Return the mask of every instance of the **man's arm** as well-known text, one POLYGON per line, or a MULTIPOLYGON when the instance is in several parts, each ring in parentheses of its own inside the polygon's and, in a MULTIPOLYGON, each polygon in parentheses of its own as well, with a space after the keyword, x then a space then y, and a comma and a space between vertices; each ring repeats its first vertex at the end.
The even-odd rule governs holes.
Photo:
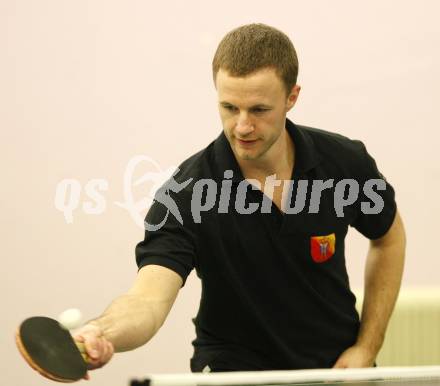
POLYGON ((372 366, 383 343, 387 326, 399 292, 403 272, 406 241, 405 230, 400 216, 397 211, 392 225, 386 234, 380 238, 370 242, 365 271, 365 281, 363 306, 361 316, 361 325, 356 344, 343 352, 335 364, 336 368, 357 367, 367 367, 372 366))
POLYGON ((89 322, 75 334, 75 339, 84 342, 90 359, 89 368, 99 368, 109 361, 114 351, 118 352, 132 350, 148 342, 155 334, 163 324, 175 300, 183 282, 181 277, 173 271, 165 267, 154 265, 147 265, 140 270, 132 287, 127 293, 115 299, 100 317, 89 322))

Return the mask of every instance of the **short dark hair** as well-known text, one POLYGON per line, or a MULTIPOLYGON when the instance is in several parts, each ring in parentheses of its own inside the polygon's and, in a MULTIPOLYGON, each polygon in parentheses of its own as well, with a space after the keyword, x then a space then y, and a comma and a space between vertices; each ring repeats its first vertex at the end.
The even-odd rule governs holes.
POLYGON ((298 61, 296 51, 291 41, 288 36, 276 28, 260 23, 254 23, 241 26, 229 32, 221 41, 218 46, 213 59, 212 65, 214 84, 216 81, 216 77, 219 70, 222 69, 228 72, 230 76, 243 77, 261 69, 268 68, 273 68, 284 84, 287 95, 289 95, 293 87, 297 83, 298 67, 298 61))

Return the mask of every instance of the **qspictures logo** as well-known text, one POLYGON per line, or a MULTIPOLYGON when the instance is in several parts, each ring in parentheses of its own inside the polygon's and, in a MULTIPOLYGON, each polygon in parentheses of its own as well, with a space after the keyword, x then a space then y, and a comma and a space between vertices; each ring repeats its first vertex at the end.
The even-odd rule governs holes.
MULTIPOLYGON (((123 177, 122 186, 123 199, 120 201, 114 201, 113 204, 127 211, 130 216, 139 227, 144 228, 144 213, 151 205, 157 190, 167 181, 177 168, 172 166, 164 170, 153 158, 143 155, 136 155, 130 159, 126 166, 123 177), (147 194, 140 197, 136 191, 143 186, 149 187, 147 194)), ((66 223, 71 224, 74 220, 74 216, 79 210, 88 215, 101 215, 108 209, 108 203, 105 195, 108 190, 110 185, 107 179, 101 178, 90 179, 83 187, 78 179, 68 178, 59 182, 56 187, 54 202, 56 209, 63 213, 66 223)))
MULTIPOLYGON (((337 181, 333 179, 321 180, 278 180, 275 175, 268 176, 263 185, 257 180, 248 179, 240 181, 237 187, 233 189, 233 170, 225 170, 221 182, 211 179, 200 179, 188 178, 183 181, 177 181, 180 169, 173 167, 163 170, 158 163, 149 157, 141 155, 132 158, 127 165, 124 175, 123 184, 124 201, 113 203, 129 212, 135 223, 149 231, 156 231, 164 225, 171 214, 183 226, 184 221, 178 204, 174 198, 185 189, 185 200, 178 200, 188 213, 188 206, 194 223, 202 223, 202 213, 215 210, 220 214, 229 213, 232 209, 241 215, 248 215, 256 212, 271 213, 274 194, 276 187, 282 187, 282 202, 287 204, 282 209, 287 214, 298 214, 306 211, 311 214, 319 212, 323 192, 328 190, 333 198, 333 207, 337 217, 344 217, 344 209, 356 203, 362 193, 369 201, 360 202, 360 210, 365 214, 380 214, 384 207, 383 198, 376 192, 386 190, 386 183, 384 179, 370 179, 361 184, 354 179, 344 179, 337 181), (149 224, 141 213, 151 206, 153 200, 167 208, 164 217, 156 224, 149 224), (147 182, 153 183, 148 195, 138 200, 134 199, 133 188, 147 182), (133 178, 135 171, 142 164, 152 166, 154 170, 145 173, 138 179, 133 178), (249 198, 249 190, 258 190, 264 192, 262 202, 252 202, 249 198), (311 198, 306 201, 309 193, 311 198)), ((64 179, 58 183, 55 196, 55 207, 63 213, 67 223, 73 223, 73 212, 79 208, 81 188, 79 181, 72 179, 64 179)), ((108 190, 109 183, 104 179, 92 179, 85 185, 85 192, 89 200, 83 203, 82 208, 86 214, 102 214, 106 208, 106 201, 102 193, 108 190)))

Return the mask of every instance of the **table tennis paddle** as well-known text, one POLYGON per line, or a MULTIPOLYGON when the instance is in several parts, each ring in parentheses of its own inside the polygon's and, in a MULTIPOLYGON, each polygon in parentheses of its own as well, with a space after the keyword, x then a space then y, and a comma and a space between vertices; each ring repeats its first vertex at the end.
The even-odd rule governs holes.
POLYGON ((38 316, 29 318, 23 321, 16 333, 16 343, 20 352, 28 364, 42 375, 52 380, 60 382, 73 382, 84 378, 87 373, 87 355, 83 344, 79 342, 75 342, 69 331, 62 327, 59 322, 51 318, 38 316))

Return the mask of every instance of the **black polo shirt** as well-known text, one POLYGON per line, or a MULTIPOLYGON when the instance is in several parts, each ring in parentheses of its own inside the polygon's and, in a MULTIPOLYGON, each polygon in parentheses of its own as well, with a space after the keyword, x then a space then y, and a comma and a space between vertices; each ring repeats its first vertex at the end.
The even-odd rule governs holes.
MULTIPOLYGON (((355 309, 355 298, 350 289, 345 263, 344 240, 349 226, 353 226, 368 239, 375 239, 384 235, 392 224, 396 210, 393 187, 385 181, 385 190, 376 190, 384 205, 379 214, 368 214, 362 209, 365 202, 373 205, 370 195, 366 195, 362 188, 367 180, 383 178, 362 142, 322 130, 296 125, 286 118, 286 127, 294 142, 296 150, 292 181, 308 181, 307 199, 303 210, 295 214, 281 213, 273 203, 267 211, 258 210, 250 214, 239 213, 234 204, 234 198, 243 177, 229 144, 223 133, 206 148, 183 162, 174 178, 178 184, 187 183, 184 188, 166 183, 162 189, 162 196, 153 203, 146 217, 146 223, 151 225, 164 223, 158 230, 146 230, 145 239, 136 246, 136 260, 139 268, 149 264, 165 266, 175 271, 185 280, 194 267, 201 281, 202 291, 199 311, 194 321, 196 332, 191 369, 199 372, 207 365, 213 370, 253 370, 319 368, 332 367, 341 352, 356 342, 359 326, 359 317, 355 309), (312 181, 331 179, 336 183, 343 180, 355 180, 360 186, 359 197, 353 204, 345 206, 342 218, 335 208, 335 188, 322 191, 318 213, 309 213, 312 181), (194 194, 196 185, 205 187, 202 203, 215 196, 215 205, 207 210, 194 214, 192 207, 198 196, 194 194), (175 202, 179 212, 168 210, 169 204, 163 205, 165 196, 175 202), (228 206, 219 197, 229 192, 232 196, 228 206), (225 170, 233 171, 233 178, 225 178, 225 170), (213 180, 209 194, 207 179, 213 180)), ((260 191, 248 186, 245 205, 262 204, 267 197, 260 191)), ((294 204, 296 188, 298 184, 293 183, 292 199, 294 204)))

